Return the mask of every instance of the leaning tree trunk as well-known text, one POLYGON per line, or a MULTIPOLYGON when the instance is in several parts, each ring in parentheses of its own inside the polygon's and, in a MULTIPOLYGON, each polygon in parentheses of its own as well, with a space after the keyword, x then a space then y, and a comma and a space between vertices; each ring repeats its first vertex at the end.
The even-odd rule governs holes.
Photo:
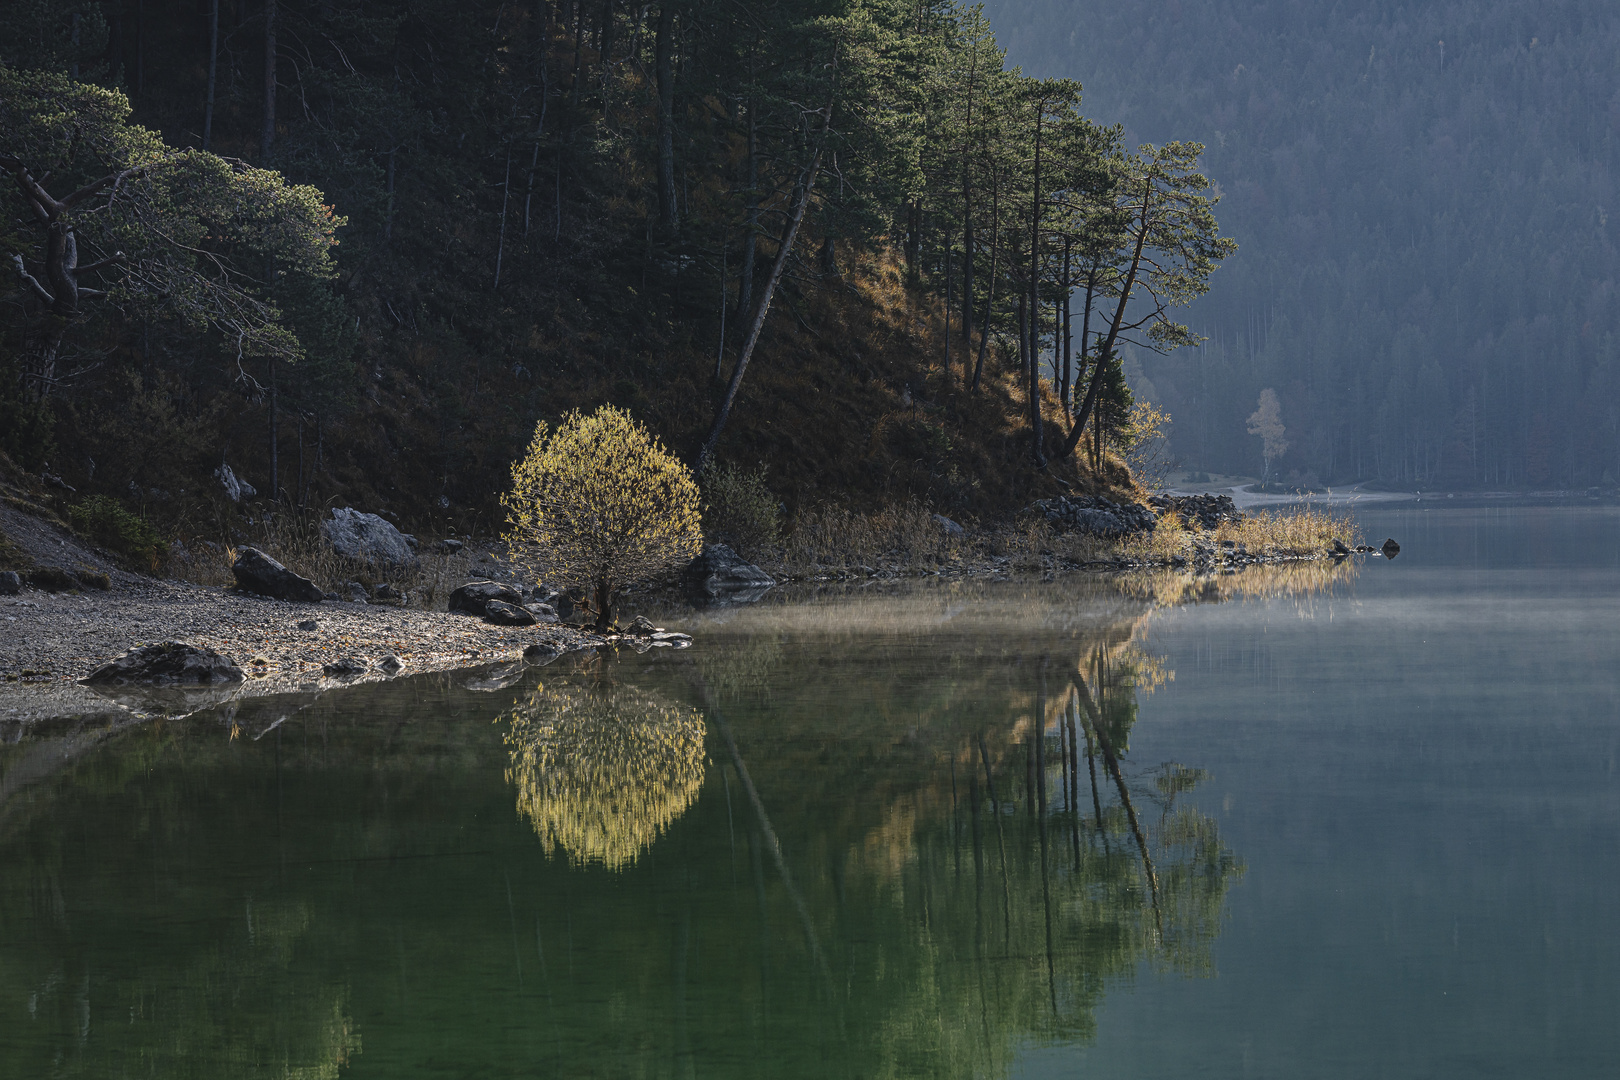
POLYGON ((779 248, 747 337, 713 427, 700 452, 695 471, 700 473, 711 458, 728 418, 745 372, 755 350, 770 306, 802 224, 822 158, 826 132, 825 124, 810 164, 804 172, 788 229, 779 248))

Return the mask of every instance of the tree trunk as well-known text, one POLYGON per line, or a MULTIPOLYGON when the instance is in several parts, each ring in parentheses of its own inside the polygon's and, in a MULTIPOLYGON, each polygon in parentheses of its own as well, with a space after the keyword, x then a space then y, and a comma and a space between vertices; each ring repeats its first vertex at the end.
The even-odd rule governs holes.
POLYGON ((673 66, 674 6, 672 0, 665 0, 661 7, 656 31, 655 48, 655 64, 658 99, 658 190, 661 220, 666 229, 674 232, 678 226, 674 171, 673 126, 674 73, 673 66))
POLYGON ((808 206, 823 155, 827 127, 824 121, 822 133, 810 163, 804 171, 789 226, 779 248, 745 343, 712 429, 700 452, 694 471, 700 473, 711 457, 728 418, 746 369, 757 345, 773 297, 791 253, 808 206))
POLYGON ((1065 458, 1072 454, 1081 437, 1100 390, 1104 366, 1108 363, 1124 322, 1125 312, 1141 264, 1148 231, 1147 227, 1151 208, 1152 180, 1150 176, 1144 182, 1143 204, 1138 221, 1139 231, 1131 263, 1104 341, 1097 346, 1087 393, 1068 438, 1059 450, 1058 458, 1065 458))
POLYGON ((964 378, 966 382, 968 360, 971 356, 973 325, 973 296, 974 240, 972 210, 972 201, 969 172, 964 158, 963 180, 964 202, 964 225, 963 240, 964 252, 962 297, 963 301, 962 318, 962 334, 965 353, 964 364, 964 378))
POLYGON ((494 270, 493 291, 499 289, 503 265, 505 232, 510 189, 511 152, 508 146, 503 184, 503 196, 498 235, 498 244, 494 270))
POLYGON ((278 439, 279 435, 278 418, 277 367, 273 356, 269 361, 270 418, 270 475, 269 498, 275 503, 279 496, 278 475, 278 439))
POLYGON ((261 166, 268 166, 275 136, 277 77, 277 50, 276 21, 278 0, 265 0, 264 65, 263 101, 260 151, 261 166))
POLYGON ((975 393, 979 389, 986 357, 996 281, 997 259, 999 248, 999 183, 997 174, 992 171, 992 236, 984 319, 981 326, 979 347, 970 390, 975 393))
POLYGON ((737 320, 741 324, 752 310, 753 281, 756 273, 757 245, 760 205, 758 191, 758 153, 755 103, 750 100, 748 111, 746 179, 748 192, 747 212, 737 308, 737 320))
POLYGON ((218 41, 219 21, 219 0, 212 0, 209 15, 209 56, 204 119, 201 148, 206 151, 211 148, 211 141, 217 82, 218 41))
POLYGON ((1041 215, 1041 162, 1044 102, 1037 101, 1034 149, 1030 253, 1028 291, 1028 306, 1030 322, 1028 342, 1028 387, 1030 419, 1032 430, 1032 459, 1038 469, 1046 465, 1040 397, 1040 378, 1037 347, 1039 310, 1038 288, 1039 274, 1039 246, 1041 215))
POLYGON ((951 319, 953 303, 952 284, 952 256, 950 240, 950 232, 948 228, 945 233, 944 255, 945 267, 945 288, 946 294, 944 312, 944 377, 946 388, 950 385, 951 339, 951 319))
POLYGON ((1065 418, 1071 414, 1072 358, 1071 301, 1071 286, 1070 282, 1072 238, 1066 236, 1064 242, 1062 289, 1061 333, 1063 338, 1062 347, 1061 402, 1065 418))

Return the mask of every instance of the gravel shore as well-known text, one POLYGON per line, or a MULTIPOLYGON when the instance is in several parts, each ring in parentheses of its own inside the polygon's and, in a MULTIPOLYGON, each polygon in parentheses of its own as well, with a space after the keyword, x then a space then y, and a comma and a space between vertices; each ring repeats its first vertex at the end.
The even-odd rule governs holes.
POLYGON ((8 684, 77 681, 101 664, 139 645, 174 639, 217 650, 235 660, 253 680, 263 679, 272 684, 298 683, 323 676, 323 664, 355 657, 370 666, 389 654, 400 658, 405 673, 467 666, 518 657, 528 645, 550 641, 565 649, 599 643, 599 637, 558 624, 519 628, 493 626, 469 615, 353 603, 298 604, 239 594, 227 588, 161 580, 139 579, 109 592, 56 593, 28 590, 17 596, 0 597, 0 673, 8 684), (299 622, 315 621, 314 630, 299 629, 299 622))

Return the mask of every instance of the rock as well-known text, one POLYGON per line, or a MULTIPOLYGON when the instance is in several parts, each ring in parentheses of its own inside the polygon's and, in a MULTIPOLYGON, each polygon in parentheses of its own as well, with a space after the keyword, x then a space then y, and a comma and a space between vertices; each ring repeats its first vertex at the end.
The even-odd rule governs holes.
POLYGON ((711 544, 705 546, 701 554, 687 567, 684 577, 689 592, 699 599, 729 603, 754 602, 776 584, 775 579, 758 567, 745 561, 725 544, 711 544))
POLYGON ((251 499, 257 495, 257 490, 245 481, 238 478, 227 464, 223 463, 215 470, 214 475, 220 482, 228 499, 235 504, 247 499, 251 499))
POLYGON ((650 640, 657 644, 665 644, 676 647, 685 647, 691 644, 692 638, 687 634, 675 632, 659 631, 650 635, 650 640))
POLYGON ((397 590, 386 581, 377 585, 374 590, 374 595, 377 600, 395 601, 404 599, 404 594, 397 590))
POLYGON ((552 642, 541 642, 528 646, 523 653, 523 660, 527 663, 534 666, 544 666, 550 664, 562 655, 562 649, 552 642))
POLYGON ((493 599, 509 605, 522 606, 523 596, 517 589, 505 584, 486 580, 469 582, 453 591, 447 604, 450 611, 458 611, 481 616, 485 614, 486 606, 493 599))
POLYGON ((637 615, 626 632, 640 636, 647 636, 659 631, 645 616, 637 615))
POLYGON ((322 597, 325 601, 334 602, 342 602, 342 597, 335 592, 325 592, 322 597))
POLYGON ((496 625, 509 626, 526 626, 535 625, 538 621, 535 616, 522 606, 495 599, 486 601, 483 617, 486 622, 496 625))
POLYGON ((1043 515, 1048 522, 1058 528, 1112 538, 1140 532, 1153 532, 1158 519, 1151 510, 1139 503, 1120 504, 1099 497, 1085 496, 1060 496, 1056 498, 1036 501, 1030 509, 1043 515))
POLYGON ((329 597, 311 581, 295 573, 257 548, 243 547, 238 549, 232 571, 240 591, 284 600, 316 603, 329 597))
POLYGON ((521 606, 527 611, 534 616, 537 623, 548 624, 560 622, 560 618, 557 612, 550 604, 530 602, 521 606))
POLYGON ((324 664, 322 670, 325 675, 337 677, 347 677, 362 674, 370 667, 364 659, 357 657, 346 657, 324 664))
POLYGON ((405 666, 403 661, 397 655, 389 654, 380 659, 377 663, 378 668, 389 674, 394 674, 401 670, 405 666))
POLYGON ((444 539, 439 542, 439 546, 442 551, 447 554, 454 554, 462 550, 464 546, 463 542, 455 539, 444 539))
POLYGON ((1335 538, 1331 544, 1335 553, 1342 556, 1352 553, 1351 550, 1341 539, 1335 538))
POLYGON ((948 536, 955 537, 965 536, 966 530, 959 524, 941 514, 932 514, 931 518, 948 536))
POLYGON ((231 659, 215 651, 176 641, 137 647, 96 669, 82 681, 90 685, 121 685, 135 683, 158 685, 205 685, 245 681, 245 674, 231 659))
POLYGON ((1148 505, 1160 514, 1175 512, 1185 528, 1214 529, 1223 523, 1240 521, 1242 517, 1231 496, 1210 494, 1179 496, 1162 494, 1149 497, 1148 505))
POLYGON ((406 534, 400 533, 401 537, 405 542, 413 553, 419 552, 420 544, 418 538, 411 534, 406 534))
POLYGON ((321 521, 322 532, 338 555, 377 566, 413 568, 418 565, 416 551, 397 528, 379 515, 364 513, 352 508, 335 508, 331 519, 321 521))
POLYGON ((347 599, 351 602, 361 604, 369 604, 369 598, 365 586, 358 582, 351 581, 344 584, 343 590, 347 595, 347 599))
POLYGON ((1391 560, 1397 556, 1401 549, 1399 544, 1392 538, 1387 538, 1379 550, 1386 558, 1391 560))
POLYGON ((522 679, 525 669, 525 662, 515 661, 493 667, 483 674, 469 679, 463 684, 466 689, 475 691, 490 692, 508 688, 522 679))
POLYGON ((318 627, 316 620, 304 620, 296 623, 297 629, 304 631, 315 631, 318 627))
POLYGON ((0 595, 17 595, 22 590, 22 580, 20 575, 14 571, 0 572, 0 595))

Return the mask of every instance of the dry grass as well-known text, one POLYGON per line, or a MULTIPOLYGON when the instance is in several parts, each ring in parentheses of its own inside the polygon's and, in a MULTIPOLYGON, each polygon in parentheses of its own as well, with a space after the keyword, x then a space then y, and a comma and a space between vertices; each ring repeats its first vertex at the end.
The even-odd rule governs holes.
POLYGON ((1352 547, 1362 539, 1352 518, 1313 506, 1291 511, 1263 511, 1210 530, 1184 528, 1176 515, 1163 515, 1155 531, 1116 540, 1057 530, 1037 515, 1024 515, 1008 525, 952 538, 922 503, 912 500, 870 513, 824 505, 798 514, 769 569, 793 576, 811 576, 828 572, 874 570, 925 572, 957 564, 993 562, 1015 571, 1034 572, 1053 569, 1055 564, 1084 565, 1131 563, 1165 567, 1179 560, 1192 563, 1197 546, 1223 551, 1225 542, 1249 557, 1302 560, 1330 554, 1335 538, 1352 547))
MULTIPOLYGON (((418 566, 415 570, 382 568, 362 561, 345 558, 334 551, 321 532, 317 515, 286 512, 267 520, 261 518, 235 546, 254 546, 328 591, 348 597, 344 585, 356 581, 370 590, 384 582, 407 597, 407 606, 429 610, 444 610, 450 592, 470 579, 472 560, 463 553, 447 554, 435 543, 422 540, 418 566)), ((235 547, 196 539, 186 546, 186 555, 171 554, 166 569, 172 576, 199 584, 226 585, 235 583, 231 569, 235 547)))

